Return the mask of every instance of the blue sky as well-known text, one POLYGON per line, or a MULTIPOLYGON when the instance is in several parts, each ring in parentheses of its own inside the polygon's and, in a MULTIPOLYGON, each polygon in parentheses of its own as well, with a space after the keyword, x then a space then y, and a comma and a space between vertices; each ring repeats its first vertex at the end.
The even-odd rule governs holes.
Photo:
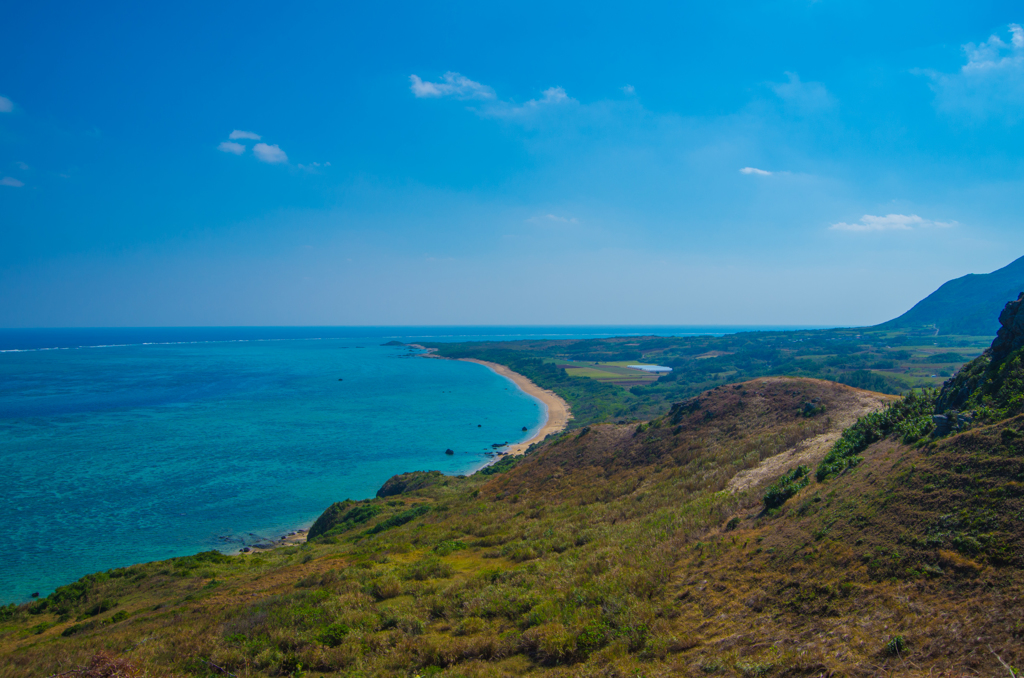
POLYGON ((0 326, 479 324, 869 324, 896 316, 950 277, 996 269, 1024 254, 1024 9, 1019 3, 796 1, 737 3, 216 3, 22 3, 6 7, 0 42, 0 326))

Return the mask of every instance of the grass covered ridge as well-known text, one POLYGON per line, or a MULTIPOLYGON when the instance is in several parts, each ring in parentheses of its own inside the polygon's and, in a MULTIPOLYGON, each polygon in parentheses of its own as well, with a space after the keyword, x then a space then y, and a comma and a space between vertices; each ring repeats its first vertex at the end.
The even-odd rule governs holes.
POLYGON ((991 671, 999 666, 984 646, 991 643, 1006 661, 1019 662, 1016 640, 1021 535, 1017 530, 1022 423, 1016 420, 915 447, 888 437, 863 449, 863 462, 821 482, 812 476, 774 511, 765 512, 761 496, 777 476, 741 494, 726 489, 736 473, 824 436, 839 436, 836 424, 860 396, 854 389, 830 382, 778 378, 720 387, 639 425, 594 425, 563 433, 502 472, 434 481, 410 492, 332 507, 322 530, 307 545, 236 557, 204 554, 92 575, 38 603, 0 611, 0 676, 46 676, 97 661, 99 653, 158 676, 493 676, 535 674, 559 676, 742 676, 868 674, 879 666, 925 676, 932 669, 991 671))

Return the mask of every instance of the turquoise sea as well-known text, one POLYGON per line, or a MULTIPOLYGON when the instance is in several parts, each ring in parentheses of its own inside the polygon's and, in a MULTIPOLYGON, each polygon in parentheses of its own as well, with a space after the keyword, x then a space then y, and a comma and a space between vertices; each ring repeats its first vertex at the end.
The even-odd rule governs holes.
POLYGON ((387 478, 401 471, 436 469, 448 474, 469 473, 488 462, 492 443, 516 442, 533 435, 543 418, 542 406, 505 379, 474 363, 419 358, 413 348, 380 346, 387 341, 568 338, 640 334, 719 334, 747 328, 169 328, 53 330, 0 330, 0 603, 25 601, 34 592, 44 594, 87 573, 216 548, 228 553, 309 524, 334 500, 370 498, 387 478))

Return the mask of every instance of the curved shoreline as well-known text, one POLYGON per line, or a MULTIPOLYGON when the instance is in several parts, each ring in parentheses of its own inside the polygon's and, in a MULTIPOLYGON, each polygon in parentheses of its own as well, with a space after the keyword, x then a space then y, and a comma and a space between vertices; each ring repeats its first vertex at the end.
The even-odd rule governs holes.
MULTIPOLYGON (((535 434, 527 440, 505 447, 501 457, 489 459, 483 466, 491 465, 503 457, 522 455, 534 443, 542 440, 549 435, 563 431, 572 417, 570 409, 566 401, 550 390, 543 389, 526 377, 500 364, 476 359, 464 358, 459 360, 478 364, 509 380, 524 393, 540 402, 544 410, 545 421, 535 434)), ((258 553, 285 546, 300 545, 306 541, 306 533, 312 522, 275 539, 263 540, 271 548, 263 549, 248 545, 249 551, 244 553, 258 553)), ((433 350, 417 345, 409 345, 415 348, 420 348, 426 351, 424 357, 439 357, 432 354, 433 350)), ((234 555, 242 555, 241 547, 234 555)))
POLYGON ((550 390, 543 389, 529 379, 501 364, 469 358, 461 358, 460 361, 475 363, 484 366, 497 374, 510 380, 523 392, 541 402, 545 411, 545 422, 535 434, 527 440, 504 448, 505 456, 514 456, 523 454, 533 443, 538 442, 551 434, 563 431, 572 417, 569 405, 560 397, 550 390))

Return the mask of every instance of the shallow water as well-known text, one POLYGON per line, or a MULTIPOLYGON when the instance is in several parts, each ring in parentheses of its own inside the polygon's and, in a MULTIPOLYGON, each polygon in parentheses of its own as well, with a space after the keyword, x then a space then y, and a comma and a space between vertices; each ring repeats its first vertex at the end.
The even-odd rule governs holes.
POLYGON ((465 473, 486 463, 492 443, 521 441, 541 424, 542 407, 504 378, 474 364, 412 357, 411 350, 340 339, 135 346, 7 353, 0 360, 0 464, 5 479, 0 514, 0 602, 20 601, 94 571, 217 548, 229 551, 311 522, 333 500, 369 498, 389 476, 402 471, 436 469, 449 474, 465 473))

